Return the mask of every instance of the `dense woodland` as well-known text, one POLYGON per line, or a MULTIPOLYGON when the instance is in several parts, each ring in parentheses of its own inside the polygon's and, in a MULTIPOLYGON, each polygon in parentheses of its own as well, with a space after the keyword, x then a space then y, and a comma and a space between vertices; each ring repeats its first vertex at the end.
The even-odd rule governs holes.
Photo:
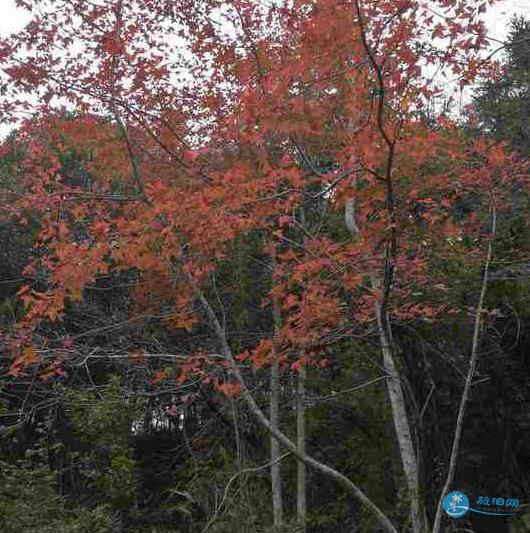
POLYGON ((514 18, 507 43, 489 42, 480 18, 491 2, 455 0, 424 2, 409 0, 299 0, 266 4, 247 0, 136 0, 35 0, 18 2, 32 17, 24 31, 0 41, 0 107, 11 132, 0 145, 0 525, 1 533, 221 533, 530 532, 530 21, 514 18), (450 491, 518 499, 521 505, 512 519, 470 513, 452 520, 442 512, 441 499, 450 491), (458 94, 465 89, 470 104, 457 111, 458 94), (425 66, 447 78, 423 74, 425 66))

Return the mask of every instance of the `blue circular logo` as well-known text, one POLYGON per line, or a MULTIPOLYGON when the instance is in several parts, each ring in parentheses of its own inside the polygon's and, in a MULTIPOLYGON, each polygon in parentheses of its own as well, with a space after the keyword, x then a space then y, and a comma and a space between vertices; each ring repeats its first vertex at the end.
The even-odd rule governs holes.
POLYGON ((463 492, 455 491, 450 493, 444 498, 443 503, 443 508, 448 515, 453 518, 458 518, 464 516, 468 512, 469 508, 469 499, 463 492))

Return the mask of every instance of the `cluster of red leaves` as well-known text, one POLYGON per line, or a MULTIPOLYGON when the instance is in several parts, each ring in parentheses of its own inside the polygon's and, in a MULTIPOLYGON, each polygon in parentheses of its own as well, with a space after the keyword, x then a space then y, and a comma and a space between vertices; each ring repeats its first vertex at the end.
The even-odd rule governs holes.
MULTIPOLYGON (((47 0, 26 28, 0 49, 12 86, 0 103, 10 115, 27 108, 35 94, 46 96, 31 108, 37 118, 25 122, 18 135, 26 147, 20 173, 27 192, 13 207, 23 220, 30 214, 38 218, 42 228, 35 246, 39 253, 26 271, 45 271, 49 290, 42 294, 25 285, 18 294, 28 309, 16 332, 28 344, 39 322, 58 320, 67 300, 81 299, 84 287, 110 271, 136 269, 143 281, 134 292, 136 304, 146 309, 173 306, 174 312, 165 320, 167 327, 190 329, 199 318, 188 307, 194 296, 191 285, 202 286, 235 237, 252 229, 267 230, 270 248, 280 250, 269 303, 276 299, 281 306, 282 326, 275 340, 282 361, 294 361, 294 367, 318 361, 327 337, 346 325, 360 327, 374 319, 374 301, 382 296, 369 280, 384 275, 383 255, 391 233, 398 235, 391 314, 404 320, 418 315, 431 318, 444 309, 440 301, 418 303, 412 296, 411 286, 430 283, 427 266, 433 254, 449 254, 461 233, 481 233, 479 216, 457 226, 451 215, 454 204, 472 190, 500 190, 514 179, 517 167, 502 145, 483 140, 470 142, 450 120, 439 118, 434 128, 421 119, 420 112, 441 87, 422 76, 421 67, 428 63, 467 84, 488 70, 479 58, 486 39, 480 16, 489 2, 481 0, 438 0, 434 3, 446 16, 433 16, 430 4, 419 0, 296 0, 289 6, 267 9, 252 0, 235 0, 223 10, 224 30, 210 14, 218 7, 214 0, 142 0, 97 6, 85 0, 47 0), (331 209, 342 210, 346 199, 355 197, 359 233, 354 240, 308 233, 296 247, 290 238, 297 227, 293 211, 299 206, 305 188, 317 185, 328 189, 331 209), (81 183, 60 173, 61 161, 73 155, 81 162, 91 181, 81 183), (67 119, 52 102, 51 96, 75 106, 76 116, 67 119), (333 161, 338 170, 323 173, 308 162, 320 158, 333 161), (391 177, 397 200, 389 217, 388 184, 391 177), (385 174, 389 159, 388 140, 393 143, 391 175, 385 174), (171 30, 181 38, 178 45, 166 36, 171 30), (422 226, 411 214, 415 209, 422 226)), ((178 383, 193 375, 209 380, 228 396, 240 392, 237 385, 204 371, 204 361, 193 358, 181 368, 178 383)), ((251 357, 256 368, 269 364, 274 343, 270 337, 239 358, 251 357)), ((12 369, 38 363, 36 352, 19 353, 12 369)))

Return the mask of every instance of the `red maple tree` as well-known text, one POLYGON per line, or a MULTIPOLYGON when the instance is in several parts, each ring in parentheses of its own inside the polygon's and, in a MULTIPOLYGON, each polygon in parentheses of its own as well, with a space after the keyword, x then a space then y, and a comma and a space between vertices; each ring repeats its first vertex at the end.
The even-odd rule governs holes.
MULTIPOLYGON (((488 205, 501 211, 511 185, 522 176, 521 167, 501 143, 468 137, 454 120, 427 109, 446 83, 430 73, 441 71, 459 87, 489 74, 481 53, 488 42, 480 16, 491 2, 475 0, 301 0, 271 5, 253 1, 115 0, 97 4, 84 0, 18 1, 33 17, 24 31, 0 44, 0 59, 11 84, 1 103, 4 113, 24 119, 17 135, 25 145, 21 176, 26 193, 11 204, 11 212, 22 218, 38 217, 41 229, 34 247, 39 252, 24 273, 43 277, 45 289, 24 285, 19 292, 27 311, 11 336, 14 375, 40 364, 46 376, 60 372, 65 355, 59 349, 57 359, 41 359, 38 350, 55 342, 33 334, 43 322, 60 320, 66 304, 83 298, 83 289, 108 272, 135 270, 143 282, 131 292, 135 313, 172 309, 163 320, 168 328, 189 328, 202 319, 213 325, 235 381, 224 381, 208 370, 220 363, 200 352, 180 366, 178 381, 197 375, 230 396, 246 391, 235 362, 251 359, 256 369, 269 364, 276 345, 280 361, 297 370, 302 365, 325 366, 326 340, 337 331, 353 334, 375 326, 379 334, 389 376, 397 357, 392 347, 392 323, 419 316, 427 320, 452 310, 443 289, 428 292, 434 284, 444 288, 444 279, 433 279, 429 266, 465 249, 470 261, 482 261, 488 205), (203 292, 220 261, 228 256, 234 239, 255 230, 262 232, 263 252, 275 258, 272 290, 263 304, 278 302, 282 323, 276 335, 233 357, 226 336, 203 292), (306 222, 303 206, 324 199, 331 212, 346 212, 345 230, 339 235, 306 222), (455 205, 471 191, 482 191, 484 200, 474 214, 456 222, 455 205), (60 160, 73 152, 91 179, 67 180, 60 173, 60 160)), ((400 403, 401 384, 389 378, 393 406, 400 403)), ((414 452, 405 436, 399 442, 405 464, 414 452)), ((417 489, 412 469, 407 475, 411 494, 417 489)), ((416 508, 413 530, 420 531, 422 518, 416 508)), ((393 531, 391 523, 375 508, 386 530, 393 531)))

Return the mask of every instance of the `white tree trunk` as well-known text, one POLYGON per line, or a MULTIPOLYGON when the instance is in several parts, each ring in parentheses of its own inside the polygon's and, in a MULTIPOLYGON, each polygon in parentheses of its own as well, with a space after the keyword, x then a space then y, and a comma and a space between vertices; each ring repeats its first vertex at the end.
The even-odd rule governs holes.
MULTIPOLYGON (((280 373, 276 347, 276 337, 281 327, 281 316, 278 302, 274 299, 273 304, 274 334, 272 360, 270 375, 270 401, 269 414, 271 426, 276 430, 279 430, 279 408, 280 386, 280 373)), ((276 527, 281 526, 283 521, 283 508, 281 479, 280 444, 276 438, 271 435, 271 440, 270 444, 271 450, 270 460, 271 460, 271 481, 273 516, 273 522, 276 527)))
MULTIPOLYGON (((297 448, 301 456, 305 455, 306 439, 305 412, 305 390, 306 368, 301 366, 298 376, 297 399, 297 448)), ((301 533, 306 533, 306 514, 307 510, 306 495, 306 464, 302 461, 298 459, 297 470, 297 517, 301 533)))
POLYGON ((356 219, 355 204, 355 200, 352 196, 352 198, 346 200, 345 205, 345 214, 344 212, 346 226, 351 233, 354 238, 359 232, 359 229, 357 225, 356 219))
POLYGON ((394 357, 393 348, 388 330, 387 319, 382 314, 379 302, 376 302, 376 309, 378 330, 383 358, 383 365, 387 376, 386 380, 394 425, 403 469, 406 480, 410 501, 412 529, 413 533, 426 533, 420 498, 418 464, 413 442, 409 418, 407 412, 405 399, 399 374, 394 357))

